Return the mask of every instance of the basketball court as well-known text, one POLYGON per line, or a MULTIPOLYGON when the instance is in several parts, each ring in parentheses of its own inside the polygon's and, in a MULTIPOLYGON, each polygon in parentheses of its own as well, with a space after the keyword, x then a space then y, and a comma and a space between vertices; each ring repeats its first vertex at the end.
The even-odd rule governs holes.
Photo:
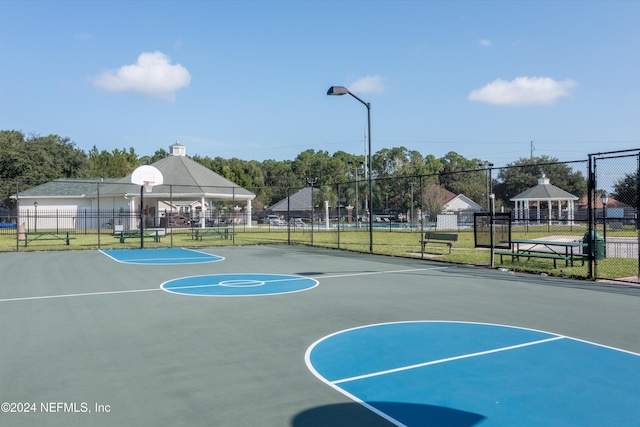
POLYGON ((313 248, 282 246, 209 248, 196 251, 181 249, 8 253, 0 257, 3 279, 0 288, 0 383, 0 424, 14 426, 101 426, 124 425, 259 426, 467 426, 636 425, 640 415, 640 329, 640 288, 498 272, 490 269, 313 248))

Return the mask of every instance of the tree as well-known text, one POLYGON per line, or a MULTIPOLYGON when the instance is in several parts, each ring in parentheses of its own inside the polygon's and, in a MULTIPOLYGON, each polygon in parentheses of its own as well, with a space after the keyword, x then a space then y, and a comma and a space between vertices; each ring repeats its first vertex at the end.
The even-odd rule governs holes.
POLYGON ((262 196, 262 205, 269 206, 287 197, 288 197, 288 188, 301 186, 300 179, 294 173, 292 169, 292 161, 278 161, 269 159, 262 162, 261 167, 264 185, 260 192, 262 196))
POLYGON ((613 192, 611 193, 611 197, 618 201, 626 204, 635 208, 638 208, 638 201, 637 197, 638 189, 638 178, 636 173, 627 173, 613 185, 613 192))
POLYGON ((321 150, 317 152, 313 149, 309 149, 300 153, 292 162, 292 170, 295 175, 300 177, 300 181, 303 185, 307 185, 306 179, 310 177, 318 178, 316 184, 318 186, 337 183, 342 181, 345 175, 346 169, 346 164, 339 158, 330 156, 327 151, 321 150))
POLYGON ((143 156, 139 159, 139 163, 142 165, 149 165, 169 156, 169 154, 166 150, 161 148, 162 149, 156 150, 156 151, 153 156, 143 156))
POLYGON ((46 136, 32 135, 27 137, 20 131, 0 131, 0 177, 2 181, 0 185, 0 202, 6 204, 8 196, 16 191, 15 180, 19 178, 21 191, 36 185, 59 178, 81 178, 89 176, 90 171, 86 154, 81 150, 68 138, 64 138, 53 134, 46 136))
POLYGON ((435 184, 431 184, 424 189, 423 196, 423 204, 425 212, 423 213, 429 215, 429 220, 434 221, 437 217, 437 215, 441 213, 447 200, 447 191, 440 186, 435 184))
POLYGON ((488 162, 477 159, 467 159, 460 155, 454 152, 450 152, 440 159, 443 166, 440 176, 440 185, 455 194, 463 194, 481 205, 486 205, 486 199, 489 185, 487 172, 488 162))
POLYGON ((99 153, 95 144, 89 152, 89 161, 91 174, 95 177, 100 177, 119 178, 124 177, 132 173, 141 163, 133 147, 128 150, 124 149, 115 149, 111 152, 104 150, 99 153))

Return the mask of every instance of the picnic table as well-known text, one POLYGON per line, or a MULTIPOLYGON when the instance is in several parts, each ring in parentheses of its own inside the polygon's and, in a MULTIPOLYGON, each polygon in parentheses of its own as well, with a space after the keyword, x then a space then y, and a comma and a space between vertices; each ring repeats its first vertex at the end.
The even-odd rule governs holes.
POLYGON ((518 260, 522 258, 532 259, 530 258, 552 259, 556 269, 558 260, 565 262, 565 266, 574 266, 574 259, 580 259, 584 265, 584 259, 589 256, 581 251, 589 245, 581 241, 564 241, 548 240, 526 239, 511 239, 511 251, 498 251, 494 253, 500 256, 501 263, 504 256, 511 256, 512 260, 518 260), (574 251, 576 248, 581 250, 579 252, 574 251))
POLYGON ((69 236, 74 232, 65 231, 67 232, 49 231, 30 231, 28 232, 24 232, 24 244, 26 247, 28 243, 37 240, 56 240, 65 241, 67 245, 70 245, 70 241, 76 238, 69 236))
POLYGON ((199 228, 192 228, 191 233, 193 239, 202 241, 203 237, 210 236, 218 236, 225 239, 228 239, 235 234, 232 227, 203 227, 199 228))
POLYGON ((139 239, 144 238, 152 239, 156 242, 160 242, 161 237, 163 237, 163 234, 159 234, 161 230, 153 229, 145 230, 141 236, 141 230, 137 229, 132 230, 118 230, 114 231, 114 237, 119 239, 120 243, 124 243, 126 239, 135 238, 139 239))

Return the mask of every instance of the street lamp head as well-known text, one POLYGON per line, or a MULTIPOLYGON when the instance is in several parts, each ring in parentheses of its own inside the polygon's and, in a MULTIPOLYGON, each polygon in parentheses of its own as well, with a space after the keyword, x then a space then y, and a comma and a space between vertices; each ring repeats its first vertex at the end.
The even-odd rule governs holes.
POLYGON ((601 195, 601 202, 603 206, 606 206, 608 202, 608 196, 607 192, 602 192, 601 195))
POLYGON ((327 92, 327 95, 342 95, 349 94, 349 92, 347 88, 342 86, 331 86, 327 92))

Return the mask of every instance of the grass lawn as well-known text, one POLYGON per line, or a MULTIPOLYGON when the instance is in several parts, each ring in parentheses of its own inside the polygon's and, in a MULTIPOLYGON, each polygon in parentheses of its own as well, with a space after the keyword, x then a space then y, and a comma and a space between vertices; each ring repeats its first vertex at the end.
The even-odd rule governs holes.
MULTIPOLYGON (((176 247, 186 247, 190 248, 241 245, 280 244, 310 245, 365 253, 369 253, 369 235, 368 228, 343 230, 309 229, 297 229, 258 227, 247 228, 237 227, 234 234, 228 238, 213 235, 204 237, 202 241, 195 240, 188 229, 175 229, 173 233, 163 236, 160 242, 155 242, 151 239, 145 239, 144 244, 145 248, 176 247)), ((474 247, 474 235, 472 229, 456 231, 459 237, 450 255, 447 245, 431 244, 425 248, 425 253, 421 254, 421 235, 420 231, 396 230, 373 230, 373 253, 402 257, 422 258, 450 263, 484 266, 491 265, 490 249, 474 247)), ((139 238, 131 238, 122 243, 109 232, 98 235, 96 230, 91 230, 93 234, 74 234, 69 246, 62 240, 36 240, 24 245, 24 241, 17 242, 15 234, 0 235, 0 252, 19 251, 29 251, 140 248, 139 238)), ((539 259, 512 261, 511 257, 505 256, 502 263, 497 255, 494 259, 494 266, 506 268, 510 270, 534 273, 545 273, 549 275, 578 278, 588 278, 588 267, 577 261, 573 267, 567 267, 560 261, 555 269, 551 260, 539 259)), ((607 258, 598 260, 597 270, 598 278, 608 278, 631 277, 638 274, 638 259, 607 258)), ((529 227, 525 230, 514 229, 511 237, 529 239, 542 238, 554 234, 570 235, 574 240, 580 240, 586 231, 584 227, 577 226, 560 232, 551 232, 545 227, 529 227)))

